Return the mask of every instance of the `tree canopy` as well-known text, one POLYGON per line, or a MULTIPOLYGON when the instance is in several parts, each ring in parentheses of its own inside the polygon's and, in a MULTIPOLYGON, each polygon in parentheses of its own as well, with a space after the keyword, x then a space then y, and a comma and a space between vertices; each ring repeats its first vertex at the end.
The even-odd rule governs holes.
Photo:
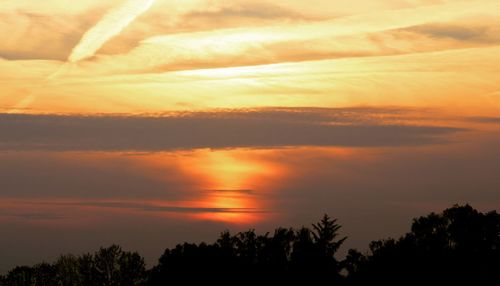
POLYGON ((326 214, 318 223, 296 229, 279 227, 272 233, 258 234, 253 230, 232 234, 228 231, 222 232, 217 240, 210 244, 183 243, 165 251, 160 257, 157 265, 147 270, 143 259, 138 253, 125 251, 116 245, 100 249, 94 253, 79 256, 63 255, 53 263, 44 262, 31 267, 25 266, 16 267, 0 278, 0 286, 77 285, 129 286, 204 283, 257 285, 275 283, 280 285, 299 282, 311 284, 319 283, 333 285, 365 285, 369 284, 398 285, 469 283, 476 285, 498 285, 500 281, 500 215, 495 212, 481 213, 468 205, 455 206, 437 214, 433 213, 414 219, 409 232, 397 239, 391 238, 371 242, 365 254, 351 248, 344 260, 339 260, 336 255, 346 238, 340 235, 341 226, 326 214))

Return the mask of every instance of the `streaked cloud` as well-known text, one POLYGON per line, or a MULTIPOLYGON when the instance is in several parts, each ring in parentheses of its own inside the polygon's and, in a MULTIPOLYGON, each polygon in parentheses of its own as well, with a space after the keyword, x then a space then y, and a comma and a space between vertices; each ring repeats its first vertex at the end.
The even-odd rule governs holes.
MULTIPOLYGON (((279 6, 271 3, 260 2, 254 3, 245 2, 241 3, 235 2, 237 3, 228 3, 230 5, 217 7, 205 10, 196 10, 183 15, 183 20, 188 21, 192 20, 199 21, 214 21, 215 19, 225 21, 236 18, 250 18, 254 20, 271 19, 271 20, 282 19, 288 19, 294 21, 313 19, 303 15, 296 11, 287 9, 283 6, 279 6)), ((217 25, 221 25, 220 21, 217 25)))
POLYGON ((222 193, 229 194, 239 194, 252 195, 257 193, 253 190, 247 189, 213 189, 211 190, 205 190, 208 192, 222 193))
MULTIPOLYGON (((169 71, 169 70, 265 64, 282 62, 315 60, 350 57, 392 55, 463 48, 468 46, 455 45, 429 37, 411 37, 411 35, 396 34, 392 31, 420 25, 420 34, 424 34, 423 27, 431 27, 431 23, 444 22, 443 28, 452 26, 456 18, 500 8, 500 4, 488 1, 479 7, 470 3, 450 4, 365 14, 296 24, 282 23, 266 26, 205 30, 156 36, 142 39, 133 49, 120 55, 99 57, 94 64, 95 68, 101 66, 111 68, 113 72, 169 71), (453 9, 455 13, 443 13, 453 9)), ((487 17, 483 26, 500 26, 494 17, 487 17)), ((463 20, 462 29, 473 29, 468 27, 467 22, 477 25, 473 16, 471 20, 463 20)), ((491 28, 493 36, 496 28, 491 28)))
MULTIPOLYGON (((29 92, 36 91, 38 98, 23 112, 38 113, 135 113, 162 112, 166 110, 187 111, 215 108, 247 108, 275 106, 296 107, 304 106, 321 107, 375 106, 436 107, 458 114, 494 116, 500 109, 498 73, 500 60, 500 46, 492 46, 423 53, 403 54, 395 56, 383 56, 285 63, 270 65, 199 69, 200 61, 184 62, 198 66, 196 70, 154 73, 133 73, 118 75, 102 75, 105 70, 82 63, 81 69, 76 67, 63 71, 58 79, 47 84, 41 83, 40 77, 46 76, 58 69, 60 63, 49 61, 10 61, 0 60, 1 85, 0 110, 9 110, 29 92)), ((182 63, 178 62, 176 68, 182 67, 182 63)))
POLYGON ((447 39, 471 43, 498 44, 500 41, 500 36, 498 36, 500 29, 500 22, 496 19, 486 19, 488 18, 473 22, 466 26, 464 23, 432 23, 406 28, 403 31, 410 31, 436 38, 447 39))
POLYGON ((478 116, 480 117, 470 117, 467 119, 474 121, 484 123, 500 123, 500 117, 484 117, 478 116))
POLYGON ((91 207, 119 209, 130 209, 148 212, 156 212, 179 213, 261 213, 265 211, 249 208, 222 208, 200 207, 174 206, 164 206, 152 203, 136 203, 130 202, 108 201, 80 201, 76 202, 41 202, 46 205, 64 206, 91 207))
POLYGON ((0 218, 17 219, 19 219, 27 221, 45 221, 60 220, 65 218, 65 217, 57 214, 44 212, 28 212, 16 210, 8 210, 2 209, 4 210, 0 210, 0 218))

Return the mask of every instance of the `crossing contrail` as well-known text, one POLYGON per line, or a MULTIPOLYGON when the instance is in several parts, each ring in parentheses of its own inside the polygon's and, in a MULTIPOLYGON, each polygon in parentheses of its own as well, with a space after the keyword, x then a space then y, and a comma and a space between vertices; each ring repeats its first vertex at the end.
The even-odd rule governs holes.
MULTIPOLYGON (((125 3, 115 8, 109 12, 94 26, 85 33, 79 43, 73 49, 67 60, 55 71, 47 76, 41 84, 43 86, 49 83, 60 75, 60 74, 68 65, 88 58, 94 56, 97 51, 107 42, 114 37, 118 35, 131 23, 139 16, 151 8, 156 0, 127 0, 125 3)), ((16 113, 21 112, 30 105, 36 99, 35 92, 37 91, 32 91, 16 104, 7 111, 7 113, 16 113)))
POLYGON ((74 48, 69 56, 68 61, 73 63, 91 57, 107 42, 114 37, 120 34, 122 30, 132 22, 140 15, 149 10, 156 0, 127 0, 125 3, 106 14, 96 25, 86 32, 78 44, 74 48))

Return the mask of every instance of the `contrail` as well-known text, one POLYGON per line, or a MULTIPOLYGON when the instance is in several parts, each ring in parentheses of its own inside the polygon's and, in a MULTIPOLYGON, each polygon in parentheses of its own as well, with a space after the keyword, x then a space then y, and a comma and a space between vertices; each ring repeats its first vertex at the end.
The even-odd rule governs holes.
MULTIPOLYGON (((6 111, 7 114, 21 113, 35 101, 36 97, 37 90, 33 91, 31 91, 21 100, 16 104, 6 111)), ((51 83, 52 80, 56 78, 68 67, 68 63, 66 61, 65 63, 59 66, 57 70, 48 75, 44 78, 43 78, 42 82, 34 86, 37 88, 41 88, 46 85, 51 83)))
MULTIPOLYGON (((41 86, 46 85, 59 76, 59 75, 68 65, 91 57, 107 42, 114 37, 120 34, 122 30, 135 20, 138 16, 149 10, 156 0, 128 0, 124 4, 112 10, 103 17, 96 25, 86 32, 78 44, 73 49, 67 61, 63 64, 55 71, 46 77, 41 86)), ((28 107, 36 98, 35 93, 37 91, 32 91, 23 99, 7 111, 7 113, 15 113, 22 112, 24 108, 28 107)))
POLYGON ((79 43, 74 48, 68 59, 72 63, 91 57, 108 41, 112 38, 120 34, 122 30, 126 27, 140 15, 150 9, 156 0, 129 0, 122 5, 114 9, 107 14, 92 28, 86 32, 79 43))
POLYGON ((33 92, 32 92, 25 97, 25 98, 20 101, 15 105, 6 111, 7 114, 12 114, 22 112, 24 111, 26 107, 27 107, 33 102, 35 98, 33 92))

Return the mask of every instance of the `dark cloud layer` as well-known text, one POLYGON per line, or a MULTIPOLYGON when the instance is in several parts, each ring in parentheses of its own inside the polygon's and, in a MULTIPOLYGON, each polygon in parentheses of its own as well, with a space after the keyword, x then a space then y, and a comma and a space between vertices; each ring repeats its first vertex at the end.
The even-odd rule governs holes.
POLYGON ((402 125, 394 123, 385 123, 374 118, 373 114, 382 111, 347 109, 297 109, 262 110, 206 113, 188 113, 181 115, 161 117, 88 116, 14 115, 0 114, 0 150, 97 151, 155 151, 206 148, 225 148, 242 147, 259 148, 293 146, 350 146, 354 147, 413 146, 446 142, 446 136, 463 130, 450 127, 402 125))

